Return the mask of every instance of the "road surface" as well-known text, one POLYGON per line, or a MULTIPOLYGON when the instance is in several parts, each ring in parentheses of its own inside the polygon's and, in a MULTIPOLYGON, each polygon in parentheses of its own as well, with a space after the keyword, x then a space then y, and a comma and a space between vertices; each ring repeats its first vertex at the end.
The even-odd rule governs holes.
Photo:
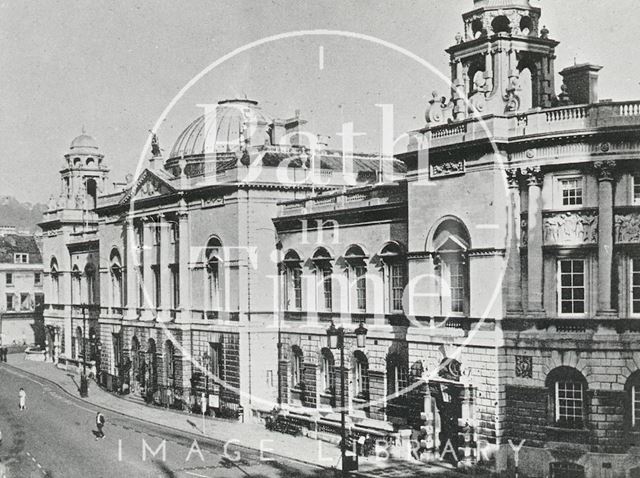
POLYGON ((105 439, 96 440, 95 409, 85 402, 69 396, 48 382, 41 383, 31 376, 0 365, 0 429, 3 435, 0 457, 8 469, 8 478, 127 478, 131 477, 218 478, 250 477, 254 478, 331 477, 332 472, 281 458, 274 459, 265 445, 264 458, 273 461, 261 461, 260 451, 241 448, 232 442, 228 446, 225 454, 224 444, 200 438, 183 433, 106 411, 105 439), (18 410, 18 391, 21 386, 25 389, 27 396, 27 411, 18 410))

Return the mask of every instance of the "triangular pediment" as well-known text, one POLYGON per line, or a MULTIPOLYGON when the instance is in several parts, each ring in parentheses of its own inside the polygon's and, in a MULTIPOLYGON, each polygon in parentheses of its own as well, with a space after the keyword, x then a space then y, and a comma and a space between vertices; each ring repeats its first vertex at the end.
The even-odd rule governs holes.
POLYGON ((174 193, 176 190, 169 182, 152 171, 145 169, 140 175, 135 183, 130 189, 128 193, 122 198, 121 203, 125 203, 134 200, 142 200, 174 193))
POLYGON ((446 232, 437 239, 439 239, 434 245, 434 249, 439 252, 456 251, 466 251, 469 247, 467 243, 461 238, 454 234, 448 233, 450 232, 446 232))

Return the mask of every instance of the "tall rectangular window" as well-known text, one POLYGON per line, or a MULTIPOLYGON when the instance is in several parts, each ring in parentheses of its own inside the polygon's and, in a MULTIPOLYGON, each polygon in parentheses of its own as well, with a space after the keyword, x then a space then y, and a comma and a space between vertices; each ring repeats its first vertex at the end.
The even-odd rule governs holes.
POLYGON ((631 310, 633 314, 640 314, 640 258, 634 258, 631 262, 631 310))
POLYGON ((575 426, 581 426, 583 421, 583 389, 582 384, 574 382, 559 382, 556 382, 556 420, 560 425, 575 426))
POLYGON ((585 313, 586 294, 585 281, 585 259, 562 259, 558 261, 559 309, 560 315, 581 315, 585 313))
POLYGON ((302 269, 298 267, 294 267, 289 269, 289 273, 291 277, 291 282, 293 297, 289 301, 289 306, 294 308, 293 310, 302 310, 302 269))
POLYGON ((631 401, 632 423, 633 428, 638 425, 640 418, 640 391, 636 385, 631 387, 631 401))
POLYGON ((6 294, 6 310, 8 311, 12 311, 14 310, 13 295, 14 294, 6 294))
POLYGON ((158 266, 153 266, 152 270, 153 272, 153 277, 155 297, 155 304, 154 304, 156 308, 160 307, 162 303, 161 284, 160 272, 158 266))
POLYGON ((13 285, 13 274, 11 273, 6 273, 5 280, 6 278, 6 285, 8 286, 13 285))
POLYGON ((446 263, 449 274, 448 278, 451 297, 451 306, 450 311, 453 313, 464 313, 465 291, 465 269, 464 264, 460 261, 451 261, 446 263))
POLYGON ((391 293, 391 311, 394 312, 403 311, 402 301, 404 288, 404 269, 403 264, 397 263, 390 265, 391 293))
POLYGON ((633 203, 637 205, 638 204, 640 204, 640 175, 634 175, 633 178, 633 203))
POLYGON ((34 285, 38 286, 42 284, 42 278, 41 273, 37 272, 35 273, 34 274, 34 285))
POLYGON ((356 307, 359 312, 366 312, 366 266, 356 266, 354 269, 356 280, 356 307))
POLYGON ((170 273, 171 281, 171 289, 172 293, 171 308, 176 310, 180 305, 180 300, 179 296, 180 294, 179 273, 179 269, 177 265, 174 265, 171 269, 170 273))
POLYGON ((332 269, 329 267, 325 267, 321 270, 323 285, 323 302, 325 311, 332 311, 332 269))
POLYGON ((122 338, 121 334, 117 333, 112 333, 112 338, 114 362, 114 366, 116 369, 120 366, 122 358, 122 338))
POLYGON ((583 205, 583 182, 582 178, 568 178, 559 180, 562 199, 562 206, 568 206, 583 205))

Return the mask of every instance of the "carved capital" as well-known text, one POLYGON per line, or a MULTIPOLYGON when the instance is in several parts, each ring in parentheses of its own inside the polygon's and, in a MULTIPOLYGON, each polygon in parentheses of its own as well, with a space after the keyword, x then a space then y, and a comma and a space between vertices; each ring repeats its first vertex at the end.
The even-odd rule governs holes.
POLYGON ((599 181, 613 181, 613 176, 615 168, 615 162, 610 160, 604 160, 600 161, 596 161, 593 166, 597 174, 599 181))
POLYGON ((511 189, 518 189, 519 187, 520 176, 520 172, 518 169, 514 168, 512 169, 507 169, 505 170, 508 186, 511 189))
POLYGON ((521 171, 523 175, 526 179, 528 186, 535 186, 539 187, 542 186, 544 175, 540 167, 529 167, 521 171))

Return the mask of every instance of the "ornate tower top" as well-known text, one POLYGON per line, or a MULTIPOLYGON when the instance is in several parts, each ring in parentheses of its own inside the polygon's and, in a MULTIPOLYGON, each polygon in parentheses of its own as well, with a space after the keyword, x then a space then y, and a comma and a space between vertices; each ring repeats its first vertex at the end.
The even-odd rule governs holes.
POLYGON ((465 40, 469 40, 501 33, 510 35, 537 36, 539 31, 540 8, 532 6, 529 0, 474 0, 474 9, 462 15, 465 25, 465 40))

